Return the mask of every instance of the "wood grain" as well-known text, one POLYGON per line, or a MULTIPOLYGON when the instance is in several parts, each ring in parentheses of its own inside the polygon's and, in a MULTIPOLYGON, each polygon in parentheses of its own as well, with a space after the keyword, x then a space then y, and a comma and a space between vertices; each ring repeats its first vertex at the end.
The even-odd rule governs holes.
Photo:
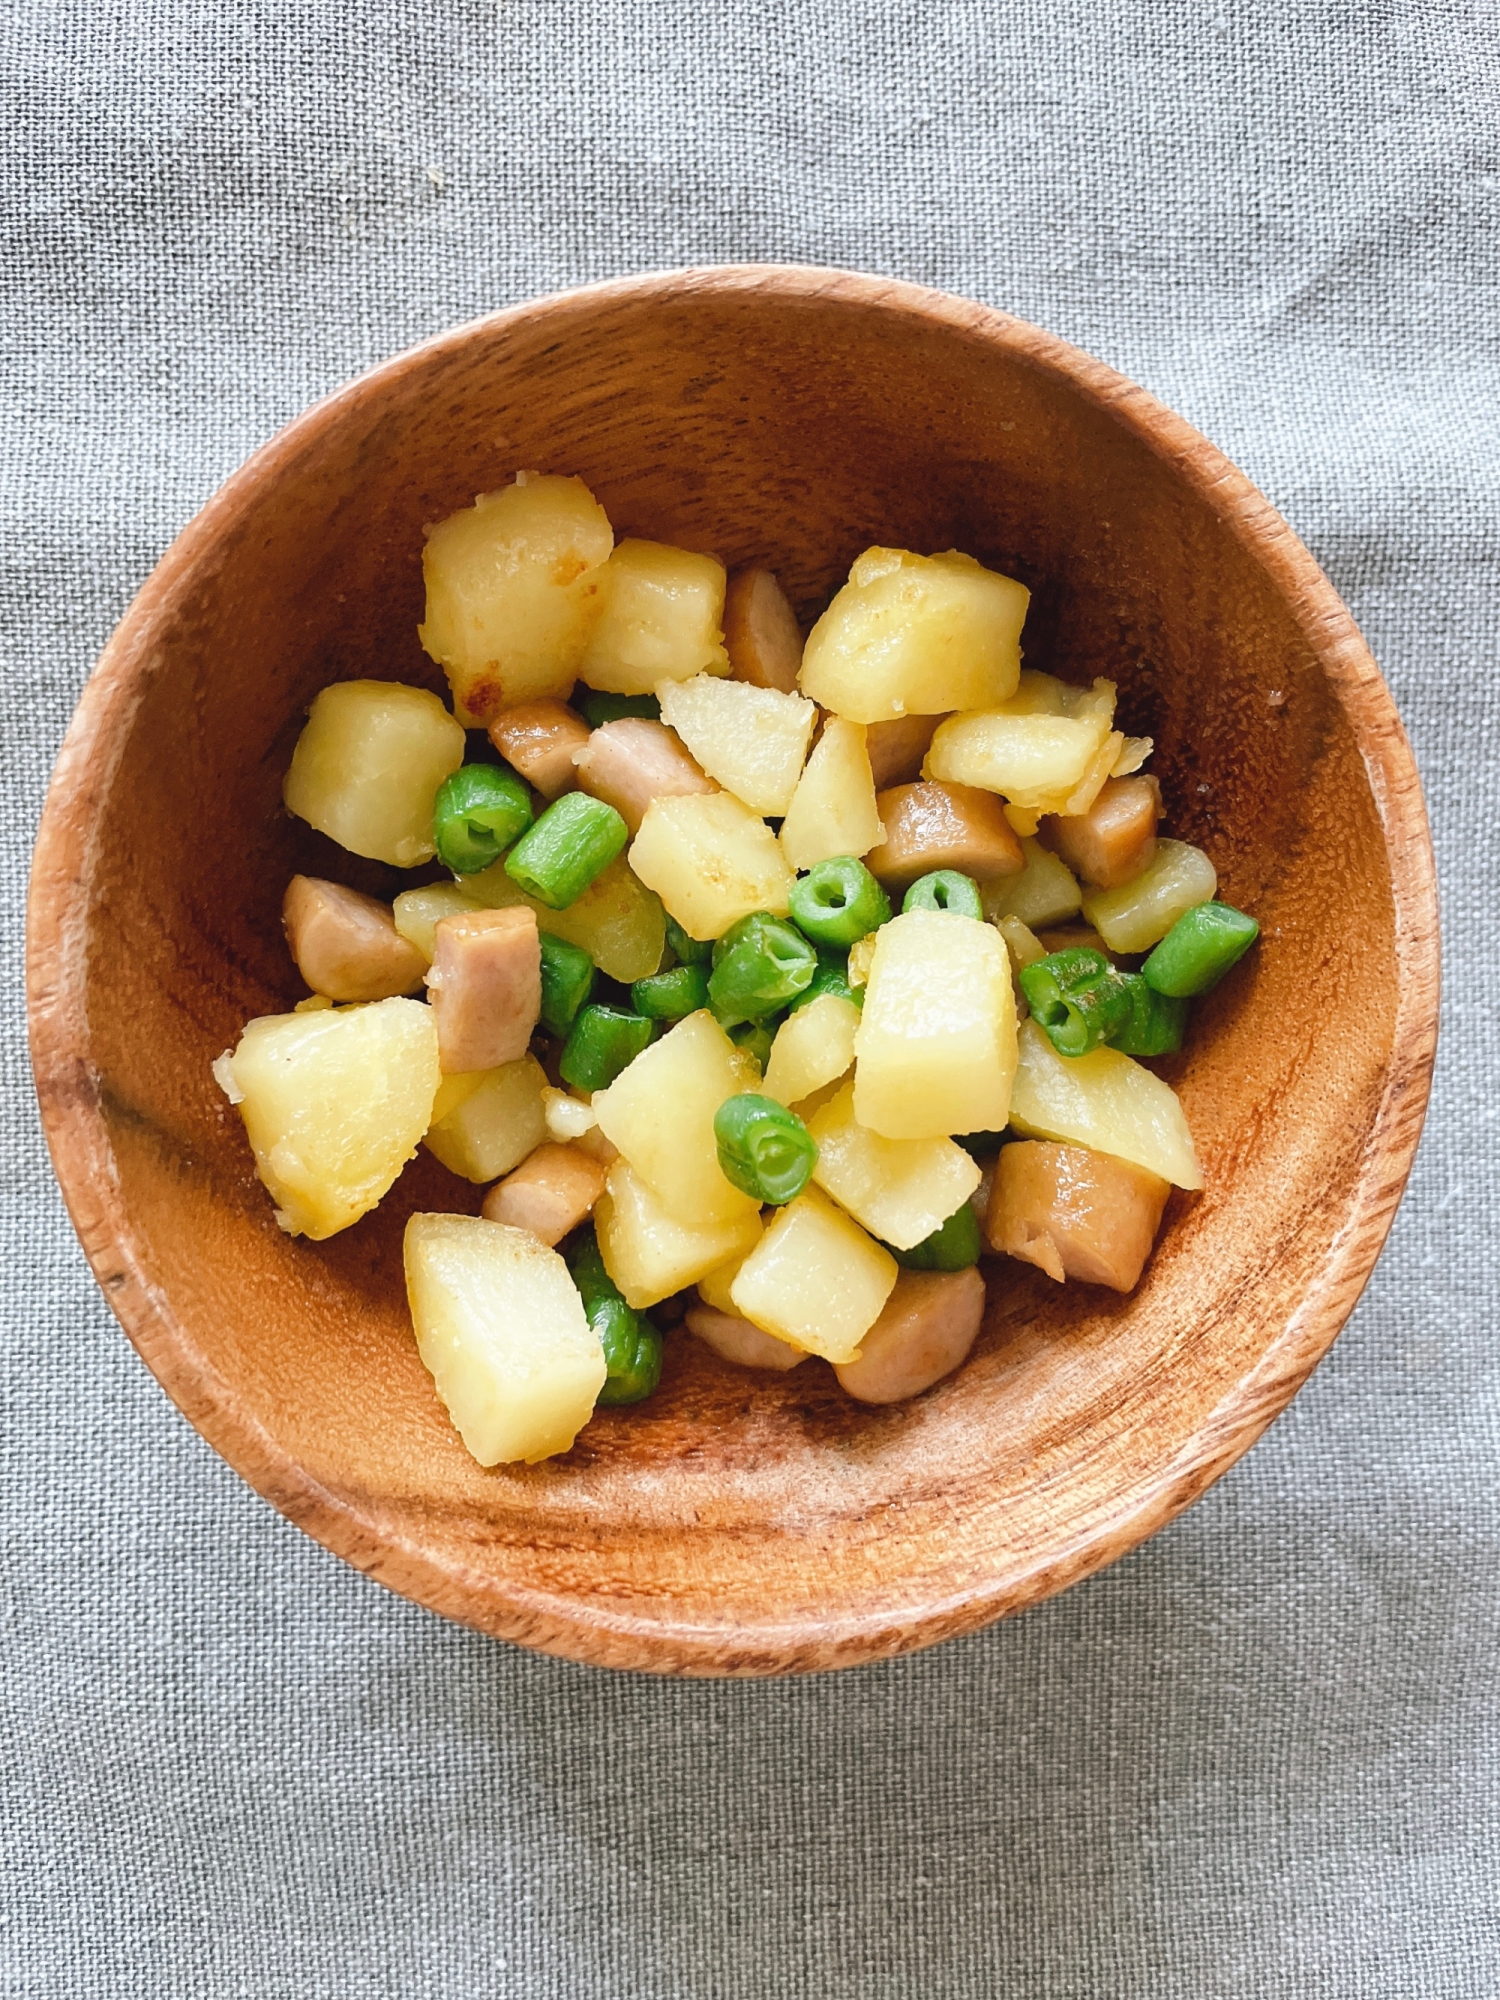
POLYGON ((1437 926, 1431 850, 1415 767, 1387 691, 1345 608, 1287 525, 1213 447, 1137 387, 1040 330, 952 297, 844 273, 748 266, 636 279, 531 304, 448 334, 376 370, 309 411, 248 462, 170 548, 101 658, 61 752, 36 851, 30 909, 29 998, 38 1092, 59 1178, 100 1283, 139 1352, 188 1417, 264 1496, 326 1545, 394 1589, 493 1634, 584 1661, 669 1673, 757 1675, 831 1668, 924 1646, 1035 1602, 1127 1551, 1203 1491, 1281 1410, 1332 1341, 1374 1264, 1414 1154, 1427 1094, 1437 1011, 1437 926), (414 1208, 476 1208, 480 1195, 423 1155, 376 1214, 324 1246, 282 1237, 209 1065, 251 1015, 283 1009, 301 990, 280 934, 280 895, 294 870, 390 894, 395 873, 347 860, 280 811, 279 786, 305 706, 329 679, 374 675, 441 686, 417 644, 422 526, 527 467, 582 474, 621 532, 657 537, 775 570, 806 620, 869 542, 968 550, 1033 587, 1026 659, 1075 680, 1117 679, 1124 727, 1156 736, 1170 830, 1210 849, 1227 898, 1261 916, 1263 946, 1196 1014, 1191 1047, 1174 1065, 1208 1176, 1201 1198, 1174 1197, 1164 1240, 1138 1293, 1125 1300, 996 1260, 980 1342, 963 1370, 911 1405, 853 1405, 816 1360, 782 1377, 747 1375, 677 1335, 652 1403, 599 1415, 565 1460, 485 1473, 466 1457, 415 1354, 400 1283, 400 1230, 414 1208))

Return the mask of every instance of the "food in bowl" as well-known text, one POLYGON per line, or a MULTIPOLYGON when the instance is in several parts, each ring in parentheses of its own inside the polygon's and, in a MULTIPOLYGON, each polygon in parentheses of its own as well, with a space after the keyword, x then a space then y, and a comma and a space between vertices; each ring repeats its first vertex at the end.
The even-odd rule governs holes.
POLYGON ((713 557, 635 538, 616 542, 604 510, 578 478, 525 474, 428 531, 423 645, 448 674, 453 710, 428 690, 372 680, 335 683, 314 700, 284 783, 286 807, 356 856, 443 874, 382 902, 341 883, 295 876, 282 906, 291 953, 311 992, 290 1013, 253 1020, 214 1071, 240 1115, 282 1228, 321 1241, 378 1204, 421 1143, 458 1178, 488 1187, 480 1213, 415 1214, 404 1239, 409 1302, 420 1353, 466 1446, 483 1465, 566 1452, 597 1406, 642 1401, 658 1386, 666 1330, 678 1324, 733 1365, 784 1371, 821 1356, 855 1399, 888 1404, 920 1393, 964 1362, 984 1311, 981 1254, 1007 1255, 1069 1280, 1131 1290, 1149 1257, 1171 1188, 1202 1185, 1192 1138, 1174 1090, 1146 1064, 1181 1047, 1188 1002, 1223 977, 1256 939, 1254 919, 1217 901, 1215 866, 1199 848, 1164 837, 1149 740, 1118 731, 1112 682, 1081 688, 1021 665, 1028 590, 963 553, 867 549, 806 638, 772 572, 726 573, 713 557), (498 756, 469 757, 473 729, 498 756))

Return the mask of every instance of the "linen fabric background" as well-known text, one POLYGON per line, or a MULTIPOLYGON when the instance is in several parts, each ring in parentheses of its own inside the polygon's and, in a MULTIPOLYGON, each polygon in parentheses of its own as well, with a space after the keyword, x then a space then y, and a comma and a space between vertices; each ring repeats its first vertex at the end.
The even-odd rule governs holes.
POLYGON ((1500 31, 1493 8, 1400 0, 754 0, 687 6, 632 0, 18 0, 4 24, 7 147, 3 373, 5 1076, 0 1225, 4 1611, 0 1989, 8 1996, 686 2000, 1312 2000, 1500 1993, 1495 1252, 1497 603, 1500 31), (1259 1448, 1177 1524, 1114 1569, 1018 1620, 922 1656, 802 1683, 678 1684, 580 1669, 489 1642, 391 1597, 311 1544, 242 1485, 165 1401, 104 1307, 74 1241, 37 1131, 18 992, 28 851, 53 756, 94 654, 175 532, 250 450, 323 390, 427 334, 531 294, 642 268, 761 258, 889 272, 992 302, 1053 328, 1146 385, 1222 445, 1288 515, 1344 593, 1393 686, 1423 766, 1443 873, 1449 980, 1445 1048, 1424 1149, 1383 1263, 1335 1351, 1259 1448))

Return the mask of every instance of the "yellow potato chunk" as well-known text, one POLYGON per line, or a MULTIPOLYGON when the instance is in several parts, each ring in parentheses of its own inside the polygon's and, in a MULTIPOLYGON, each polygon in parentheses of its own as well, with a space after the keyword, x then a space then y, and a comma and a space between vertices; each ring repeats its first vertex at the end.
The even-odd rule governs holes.
POLYGON ((867 1130, 892 1139, 930 1138, 1004 1127, 1016 1060, 1016 1019, 1006 946, 991 924, 948 912, 917 909, 896 917, 878 931, 856 1043, 855 1113, 867 1130))
POLYGON ((1079 884, 1064 862, 1030 836, 1020 840, 1025 862, 1021 874, 998 878, 980 887, 985 915, 993 922, 1005 917, 1016 917, 1032 931, 1064 922, 1080 910, 1082 897, 1079 884))
POLYGON ((659 968, 665 947, 665 917, 660 899, 646 887, 621 855, 566 909, 554 912, 526 895, 504 871, 503 862, 463 878, 462 894, 471 901, 492 909, 528 905, 535 911, 540 929, 582 947, 608 976, 626 984, 652 974, 659 968))
POLYGON ((662 720, 675 731, 702 769, 759 815, 785 815, 802 772, 817 712, 814 704, 798 695, 701 673, 683 682, 665 681, 658 689, 662 720))
POLYGON ((762 1232, 759 1214, 753 1207, 732 1222, 698 1226, 683 1223, 672 1216, 652 1190, 622 1156, 610 1166, 605 1190, 595 1206, 594 1219, 602 1259, 608 1272, 632 1308, 642 1310, 696 1282, 721 1265, 750 1252, 762 1232))
POLYGON ((1211 859, 1196 846, 1172 839, 1158 838, 1155 855, 1143 871, 1118 888, 1083 891, 1082 911, 1111 950, 1129 954, 1145 952, 1160 941, 1186 911, 1215 897, 1218 877, 1211 859))
POLYGON ((435 926, 445 918, 485 907, 483 903, 471 897, 456 883, 438 883, 400 893, 391 907, 396 931, 431 965, 436 951, 435 926))
POLYGON ((728 1223, 758 1209, 758 1203, 729 1183, 719 1166, 712 1121, 727 1097, 758 1088, 760 1080, 754 1058, 736 1047, 706 1008, 687 1016, 632 1061, 608 1088, 595 1093, 590 1103, 600 1129, 675 1218, 695 1227, 728 1223))
POLYGON ((726 585, 725 569, 715 558, 652 542, 628 538, 618 544, 599 577, 601 608, 578 669, 581 678, 594 689, 629 695, 654 693, 663 681, 682 681, 701 673, 727 674, 730 666, 721 631, 726 585))
POLYGON ((1025 1021, 1019 1031, 1019 1058, 1010 1107, 1010 1125, 1024 1136, 1072 1143, 1128 1161, 1184 1189, 1198 1189, 1204 1184, 1190 1131, 1177 1095, 1161 1078, 1120 1052, 1103 1046, 1078 1059, 1061 1056, 1035 1021, 1025 1021))
POLYGON ((860 1020, 859 1008, 836 994, 824 994, 791 1013, 778 1029, 770 1051, 761 1091, 786 1106, 794 1105, 846 1074, 854 1059, 855 1034, 860 1020))
POLYGON ((689 935, 702 942, 720 937, 737 919, 760 909, 785 916, 792 875, 774 834, 764 821, 729 792, 657 799, 649 806, 629 853, 630 866, 689 935))
POLYGON ((842 855, 862 856, 884 839, 885 831, 878 809, 864 726, 833 717, 827 721, 787 809, 780 834, 783 853, 793 870, 805 871, 824 859, 842 855))
POLYGON ((899 1275, 895 1259, 817 1189, 811 1187, 780 1211, 742 1265, 729 1290, 735 1313, 792 1345, 836 1363, 852 1360, 866 1331, 876 1322, 899 1275))
POLYGON ((812 1178, 867 1230, 896 1249, 909 1250, 933 1233, 973 1194, 981 1179, 980 1169, 965 1151, 948 1138, 888 1139, 868 1130, 857 1121, 854 1108, 855 1086, 849 1083, 813 1117, 809 1129, 819 1151, 812 1178))
POLYGON ((463 1073, 445 1078, 433 1108, 433 1121, 424 1138, 429 1149, 451 1172, 476 1183, 491 1182, 514 1168, 548 1138, 543 1092, 548 1088, 546 1074, 534 1057, 528 1055, 492 1070, 463 1073))
POLYGON ((804 650, 800 681, 805 694, 849 721, 872 724, 911 714, 938 714, 958 708, 985 709, 1013 693, 1020 670, 1020 636, 1029 600, 1028 589, 954 550, 929 558, 908 551, 874 547, 855 560, 848 579, 813 628, 804 650))
POLYGON ((696 1280, 698 1293, 705 1303, 721 1313, 734 1315, 736 1311, 730 1295, 730 1289, 742 1265, 759 1238, 762 1229, 745 1250, 696 1280))
POLYGON ((1011 700, 980 711, 955 714, 938 727, 923 765, 925 776, 949 783, 966 784, 1003 795, 1012 805, 1038 814, 1086 812, 1109 775, 1124 742, 1111 731, 1115 697, 1114 683, 1100 679, 1089 689, 1076 688, 1043 674, 1026 672, 1011 700))
POLYGON ((528 1231, 470 1216, 416 1213, 407 1224, 403 1251, 408 1298, 419 1353, 466 1448, 481 1465, 540 1460, 567 1451, 590 1416, 607 1374, 602 1348, 563 1259, 528 1231))
POLYGON ((404 868, 419 865, 433 857, 433 806, 438 787, 464 761, 464 729, 430 691, 396 683, 361 680, 332 684, 314 698, 282 788, 285 807, 352 853, 404 868))
POLYGON ((322 1240, 347 1227, 376 1205, 415 1152, 428 1124, 440 1081, 436 1027, 429 1007, 413 999, 393 998, 367 1005, 263 1017, 248 1023, 237 1046, 214 1063, 214 1075, 244 1121, 261 1179, 277 1204, 277 1222, 290 1234, 322 1240))
POLYGON ((538 698, 568 696, 601 602, 600 575, 614 543, 608 518, 581 479, 523 472, 511 486, 482 496, 471 507, 452 514, 430 531, 425 547, 426 617, 417 634, 423 647, 446 671, 460 719, 471 726, 486 724, 508 707, 538 698))

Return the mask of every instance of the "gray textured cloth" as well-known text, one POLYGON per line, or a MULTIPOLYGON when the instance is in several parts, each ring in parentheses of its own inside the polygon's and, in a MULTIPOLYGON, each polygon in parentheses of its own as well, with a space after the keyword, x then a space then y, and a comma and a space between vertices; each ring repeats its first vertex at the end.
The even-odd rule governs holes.
POLYGON ((0 1991, 16 1996, 394 1996, 768 2000, 1492 1998, 1500 1989, 1494 1133, 1497 385, 1500 44, 1493 7, 1396 1, 742 0, 736 7, 558 0, 15 0, 3 24, 9 158, 3 335, 5 1064, 3 1246, 4 1834, 0 1991), (702 1686, 602 1675, 492 1644, 392 1598, 307 1542, 240 1484, 167 1404, 104 1309, 70 1233, 37 1136, 17 998, 26 855, 48 768, 92 656, 174 532, 247 452, 318 393, 425 334, 535 292, 636 268, 761 257, 845 264, 930 282, 1020 311, 1110 360, 1193 419, 1271 493, 1344 591, 1397 692, 1425 770, 1446 886, 1448 1042, 1423 1155, 1384 1263, 1333 1356, 1257 1451, 1173 1528, 1113 1570, 1017 1621, 918 1658, 806 1683, 702 1686))

